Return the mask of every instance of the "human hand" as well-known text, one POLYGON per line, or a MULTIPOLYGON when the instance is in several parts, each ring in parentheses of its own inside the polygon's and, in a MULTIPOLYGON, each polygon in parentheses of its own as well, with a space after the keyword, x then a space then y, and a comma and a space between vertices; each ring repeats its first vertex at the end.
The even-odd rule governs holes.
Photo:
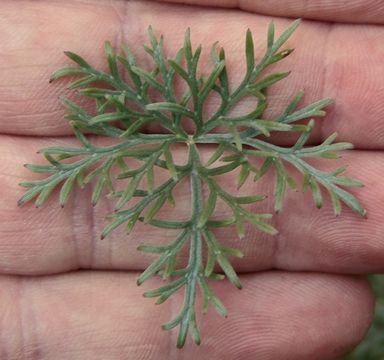
MULTIPOLYGON (((217 284, 215 290, 229 310, 229 319, 223 320, 212 311, 200 321, 203 339, 201 348, 188 344, 184 350, 175 350, 174 333, 161 331, 159 324, 166 321, 180 303, 175 300, 159 308, 141 297, 142 290, 135 285, 136 273, 148 265, 150 259, 136 253, 137 244, 145 242, 167 242, 168 234, 140 228, 128 238, 120 230, 103 242, 98 240, 109 204, 106 200, 93 210, 89 210, 89 190, 78 192, 66 208, 62 210, 53 199, 42 209, 14 207, 22 192, 17 183, 29 177, 20 164, 40 161, 35 151, 47 145, 76 142, 67 136, 71 133, 56 97, 64 92, 64 83, 47 85, 49 74, 64 64, 63 50, 72 50, 103 67, 102 44, 106 38, 119 44, 123 39, 140 49, 149 24, 166 36, 168 44, 180 45, 185 27, 191 26, 194 42, 209 45, 218 39, 226 49, 232 78, 240 73, 244 32, 249 26, 255 35, 256 49, 265 47, 265 31, 270 17, 225 10, 185 7, 144 2, 106 2, 88 3, 77 1, 63 3, 7 1, 0 6, 2 46, 0 63, 3 73, 0 83, 0 113, 2 188, 0 242, 1 299, 3 338, 0 348, 5 358, 80 359, 169 359, 180 357, 187 359, 334 359, 352 347, 363 335, 371 318, 372 298, 365 281, 352 275, 382 271, 384 254, 381 204, 384 191, 381 186, 383 135, 381 119, 384 112, 381 99, 384 89, 381 80, 384 30, 381 26, 351 25, 305 22, 291 41, 297 52, 280 66, 294 71, 286 83, 276 86, 269 96, 275 110, 287 103, 297 89, 304 88, 307 94, 306 103, 324 96, 335 97, 336 103, 313 142, 319 142, 323 135, 338 130, 340 141, 351 141, 359 149, 345 153, 342 162, 350 164, 349 175, 363 181, 366 186, 357 193, 368 212, 368 220, 360 219, 346 208, 337 220, 328 204, 320 212, 307 200, 308 194, 289 194, 283 212, 274 218, 280 235, 272 238, 249 230, 241 244, 234 240, 236 234, 222 233, 222 240, 241 248, 247 256, 235 265, 246 274, 240 275, 244 288, 241 293, 226 283, 217 284)), ((277 30, 286 28, 290 20, 275 18, 277 30)), ((364 15, 369 21, 383 19, 383 13, 373 17, 374 8, 364 15)), ((337 15, 348 20, 348 12, 340 9, 337 15)), ((188 206, 188 198, 180 195, 177 200, 188 206)), ((271 193, 272 189, 264 182, 265 191, 271 193)), ((320 9, 315 15, 322 18, 320 9)), ((337 162, 326 165, 337 167, 337 162)), ((260 194, 260 188, 251 190, 260 194)), ((287 139, 275 139, 281 143, 287 139)))

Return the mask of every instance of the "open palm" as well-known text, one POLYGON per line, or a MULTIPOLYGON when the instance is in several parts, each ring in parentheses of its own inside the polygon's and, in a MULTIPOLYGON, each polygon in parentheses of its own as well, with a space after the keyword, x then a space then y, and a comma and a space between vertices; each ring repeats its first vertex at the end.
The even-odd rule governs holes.
MULTIPOLYGON (((384 191, 380 175, 384 173, 383 79, 384 35, 384 8, 379 1, 353 1, 345 8, 330 9, 319 0, 312 6, 300 6, 301 0, 257 6, 250 1, 242 3, 245 11, 176 5, 139 1, 61 1, 8 1, 0 4, 1 67, 0 89, 1 183, 0 270, 1 358, 8 359, 256 359, 332 359, 340 357, 361 339, 370 323, 373 303, 369 286, 357 275, 384 271, 383 210, 384 191), (235 264, 244 287, 242 293, 223 282, 214 288, 229 311, 229 318, 224 320, 211 310, 200 322, 204 345, 198 347, 188 343, 184 350, 175 350, 176 333, 161 331, 159 324, 168 320, 178 309, 179 302, 174 300, 159 307, 141 297, 142 290, 135 285, 136 275, 149 264, 152 258, 136 254, 137 245, 144 242, 166 243, 170 234, 141 227, 127 238, 122 229, 103 242, 99 238, 110 203, 105 199, 94 209, 89 208, 91 190, 78 191, 63 210, 53 198, 42 210, 27 206, 20 209, 15 205, 23 190, 16 184, 31 176, 20 164, 41 162, 36 150, 54 144, 76 144, 56 97, 66 92, 64 82, 48 85, 49 74, 66 63, 62 50, 70 50, 83 55, 96 66, 103 67, 102 44, 107 38, 117 45, 127 40, 133 48, 141 47, 150 24, 175 48, 181 44, 185 28, 191 27, 195 42, 208 46, 217 40, 226 48, 231 78, 240 78, 244 65, 239 62, 245 31, 249 26, 255 35, 255 49, 263 50, 267 25, 274 15, 377 24, 371 25, 305 21, 291 42, 298 51, 281 65, 293 71, 289 81, 275 87, 270 94, 271 114, 286 105, 298 89, 306 89, 306 103, 326 96, 336 98, 336 104, 317 131, 314 143, 319 142, 331 132, 338 131, 340 141, 352 142, 358 149, 343 153, 342 163, 349 163, 348 175, 365 183, 358 195, 368 212, 368 219, 360 219, 347 208, 336 220, 328 203, 319 212, 303 193, 288 194, 283 212, 274 218, 279 235, 272 237, 248 229, 246 239, 236 244, 236 233, 222 233, 222 241, 241 248, 247 256, 235 264)), ((249 190, 253 193, 272 193, 273 187, 269 182, 249 190)), ((292 20, 275 17, 276 29, 284 29, 292 20)), ((189 208, 189 196, 179 195, 178 202, 189 208)), ((280 144, 289 144, 290 139, 276 138, 280 144)), ((266 204, 266 211, 271 211, 271 205, 266 204)), ((337 162, 325 165, 337 167, 337 162)))

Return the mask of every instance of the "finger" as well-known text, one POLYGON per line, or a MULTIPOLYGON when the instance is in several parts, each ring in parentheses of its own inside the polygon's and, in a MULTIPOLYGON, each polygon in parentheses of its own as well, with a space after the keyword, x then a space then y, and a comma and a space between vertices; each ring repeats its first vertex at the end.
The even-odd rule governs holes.
MULTIPOLYGON (((39 135, 64 135, 72 132, 63 117, 64 111, 57 101, 57 95, 69 95, 64 90, 65 82, 61 81, 48 85, 49 74, 56 69, 71 64, 62 54, 62 50, 70 50, 81 54, 96 67, 105 68, 102 44, 108 38, 117 44, 126 39, 137 53, 143 54, 142 43, 146 42, 144 34, 150 23, 158 34, 163 33, 170 53, 182 45, 185 26, 191 26, 194 44, 203 43, 205 47, 205 63, 207 63, 209 46, 218 39, 227 50, 228 68, 233 84, 240 82, 244 69, 243 42, 246 27, 250 26, 255 35, 255 53, 260 54, 265 49, 266 33, 269 18, 230 11, 218 11, 206 10, 209 16, 201 17, 201 10, 168 5, 139 2, 116 3, 112 6, 102 3, 66 2, 66 6, 56 3, 39 1, 17 8, 14 2, 7 2, 2 6, 4 34, 11 28, 15 36, 4 36, 0 67, 4 69, 0 82, 0 131, 4 133, 39 135), (67 29, 78 29, 76 37, 67 29), (104 23, 102 28, 91 25, 104 23), (217 27, 224 31, 218 36, 217 27), (32 15, 38 12, 42 16, 36 17, 32 15), (16 17, 20 20, 16 23, 12 20, 16 17), (33 38, 43 40, 33 42, 33 38), (219 24, 232 24, 223 27, 219 24)), ((383 104, 378 100, 384 96, 384 87, 380 75, 383 71, 384 46, 381 39, 384 34, 384 29, 376 26, 354 26, 338 24, 334 25, 305 22, 287 46, 297 48, 296 53, 275 68, 277 71, 292 70, 290 77, 274 87, 269 94, 270 111, 266 115, 272 118, 282 112, 298 90, 305 89, 307 94, 302 105, 324 97, 335 97, 336 103, 325 120, 321 120, 313 141, 318 142, 333 131, 339 131, 339 140, 352 142, 359 148, 379 149, 384 147, 383 104)), ((276 19, 276 25, 279 31, 287 27, 290 21, 276 19)), ((245 103, 240 106, 244 113, 253 104, 245 103)), ((148 58, 142 56, 141 61, 148 65, 148 58)), ((211 102, 211 109, 218 105, 211 102)), ((82 104, 88 104, 77 98, 82 104)))
POLYGON ((21 278, 5 277, 0 278, 2 291, 0 311, 3 320, 2 352, 10 358, 69 359, 136 359, 140 358, 162 360, 181 356, 185 359, 256 359, 306 360, 310 358, 323 359, 336 359, 352 348, 364 335, 371 321, 373 308, 373 299, 369 288, 364 281, 351 277, 315 274, 297 274, 278 272, 242 276, 244 289, 241 293, 224 282, 216 285, 215 290, 229 310, 228 319, 220 318, 212 309, 204 316, 197 310, 202 337, 202 344, 199 348, 188 339, 185 349, 179 350, 175 348, 176 329, 170 332, 161 330, 160 325, 176 315, 182 302, 181 295, 158 308, 148 299, 144 301, 141 295, 142 289, 135 286, 135 274, 78 272, 54 277, 21 278))
MULTIPOLYGON (((124 226, 119 227, 106 240, 100 241, 100 235, 107 222, 104 217, 113 211, 114 201, 103 197, 98 205, 92 209, 90 197, 92 190, 90 186, 84 190, 75 190, 66 207, 62 210, 55 195, 40 210, 29 204, 19 209, 16 205, 24 190, 16 183, 32 179, 32 174, 23 168, 21 164, 41 161, 34 153, 36 149, 57 143, 63 145, 64 140, 15 139, 2 136, 0 144, 3 161, 0 183, 3 193, 0 203, 0 213, 3 220, 0 229, 0 271, 15 274, 43 274, 80 268, 113 269, 143 269, 154 259, 151 255, 137 254, 136 247, 142 243, 168 244, 177 235, 177 231, 160 229, 139 223, 133 232, 127 237, 124 226)), ((247 227, 245 240, 238 242, 236 230, 232 228, 218 231, 217 236, 224 244, 241 249, 246 257, 234 262, 239 271, 253 271, 272 268, 357 273, 383 271, 384 247, 382 236, 384 231, 382 206, 384 195, 381 177, 384 172, 383 153, 377 152, 350 151, 345 153, 341 163, 350 165, 347 175, 363 181, 366 186, 355 192, 368 212, 368 219, 363 219, 344 206, 341 217, 335 218, 328 195, 324 193, 324 208, 317 210, 309 193, 288 191, 283 211, 274 217, 273 224, 279 231, 278 236, 266 236, 251 226, 247 227)), ((258 204, 253 208, 256 213, 273 213, 273 196, 274 180, 273 175, 257 183, 247 182, 240 193, 236 192, 235 173, 230 173, 219 178, 220 183, 233 194, 268 194, 268 199, 258 204)), ((177 208, 168 207, 158 216, 165 219, 188 219, 190 211, 190 199, 189 186, 187 180, 174 190, 177 208)), ((219 201, 215 213, 220 217, 232 216, 229 209, 219 201)), ((336 168, 340 163, 314 162, 315 166, 329 171, 336 168)), ((182 149, 175 152, 176 161, 186 156, 182 149)), ((155 179, 160 183, 166 180, 167 174, 158 174, 155 179)), ((208 157, 212 150, 202 147, 203 157, 208 157)), ((186 260, 188 253, 184 253, 180 260, 186 260)))
POLYGON ((354 0, 347 2, 340 2, 329 0, 317 0, 313 1, 297 0, 290 0, 282 2, 277 0, 265 2, 261 2, 249 0, 208 0, 156 0, 163 2, 178 3, 192 5, 199 5, 232 8, 238 8, 246 11, 273 16, 296 17, 320 20, 359 23, 371 23, 380 24, 384 23, 384 6, 381 0, 371 0, 367 1, 361 0, 354 0))

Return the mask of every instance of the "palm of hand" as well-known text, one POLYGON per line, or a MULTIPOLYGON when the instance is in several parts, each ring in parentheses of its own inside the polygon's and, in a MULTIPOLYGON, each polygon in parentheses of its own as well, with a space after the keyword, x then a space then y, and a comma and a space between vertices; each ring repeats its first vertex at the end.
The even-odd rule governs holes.
MULTIPOLYGON (((57 15, 58 5, 41 3, 25 6, 18 15, 21 19, 17 29, 20 43, 16 46, 10 39, 5 41, 6 54, 12 58, 0 57, 9 70, 1 81, 7 92, 1 95, 8 118, 1 124, 4 172, 2 179, 5 190, 2 204, 5 221, 2 230, 3 255, 0 264, 3 274, 3 302, 8 310, 4 319, 8 333, 2 347, 6 353, 51 358, 157 358, 168 358, 175 341, 164 341, 168 335, 159 329, 158 324, 165 321, 174 310, 171 303, 160 311, 148 301, 141 301, 141 290, 134 285, 135 273, 147 265, 148 259, 136 256, 135 248, 150 235, 138 232, 128 239, 118 234, 104 243, 97 240, 103 226, 107 201, 90 213, 88 209, 89 198, 83 193, 62 211, 53 200, 43 211, 27 208, 20 210, 9 205, 15 203, 21 192, 14 180, 27 177, 20 169, 20 163, 35 163, 34 151, 53 142, 68 143, 71 139, 59 137, 70 133, 57 106, 56 96, 49 93, 45 82, 49 72, 61 65, 60 51, 66 48, 90 55, 97 61, 102 58, 92 46, 116 35, 115 25, 120 22, 130 38, 141 42, 140 35, 150 22, 172 42, 179 44, 183 31, 172 35, 170 31, 188 10, 189 26, 204 29, 219 21, 232 22, 231 31, 220 37, 225 39, 224 46, 228 49, 234 48, 246 27, 250 26, 255 34, 263 33, 269 19, 256 15, 208 9, 209 18, 206 22, 199 15, 202 11, 171 6, 135 3, 127 5, 129 17, 138 12, 144 20, 135 31, 118 16, 122 11, 109 5, 88 5, 64 6, 57 15), (84 26, 97 23, 102 13, 105 24, 88 50, 82 40, 65 33, 66 26, 84 26), (57 56, 58 65, 49 60, 51 68, 47 70, 46 59, 48 55, 57 56), (61 24, 59 35, 46 32, 57 23, 61 24), (37 19, 29 16, 38 9, 44 15, 37 19), (6 275, 47 275, 43 277, 14 277, 6 275), (33 35, 21 37, 31 27, 33 35), (19 85, 17 75, 28 83, 19 85), (118 274, 107 271, 112 269, 125 271, 118 274), (34 93, 36 89, 46 89, 44 93, 34 93), (92 273, 86 269, 104 270, 92 273), (43 43, 39 38, 44 31, 43 43)), ((212 313, 207 314, 202 328, 206 348, 188 347, 182 354, 187 358, 253 358, 257 353, 259 358, 321 358, 328 359, 339 355, 362 335, 369 321, 369 312, 372 305, 369 291, 363 281, 346 275, 328 275, 324 272, 354 274, 381 270, 383 250, 380 246, 380 195, 379 183, 382 136, 380 132, 380 97, 367 97, 370 92, 378 94, 384 89, 375 73, 380 72, 383 48, 378 43, 379 27, 335 25, 325 41, 329 25, 308 23, 298 35, 298 41, 308 47, 299 47, 292 63, 284 64, 293 70, 292 91, 304 87, 312 99, 322 98, 323 93, 337 99, 337 105, 325 122, 326 130, 338 130, 341 139, 354 143, 360 149, 345 153, 343 161, 350 164, 349 173, 363 181, 367 186, 361 193, 362 202, 368 209, 370 217, 367 221, 357 219, 350 211, 345 211, 340 219, 334 220, 330 207, 319 212, 296 194, 287 200, 286 209, 279 217, 279 238, 248 235, 242 246, 247 257, 238 264, 238 270, 248 272, 241 276, 245 289, 242 295, 222 283, 216 290, 230 311, 230 318, 224 321, 212 313), (369 67, 361 67, 367 54, 371 54, 369 67), (362 118, 369 126, 359 128, 362 118), (348 336, 343 332, 347 325, 349 329, 348 336), (351 312, 354 316, 353 327, 350 320, 351 312)), ((16 11, 15 6, 10 3, 4 6, 5 20, 11 22, 16 11)), ((286 105, 291 89, 282 95, 276 91, 271 100, 286 105)), ((194 31, 199 41, 210 43, 217 38, 217 33, 207 40, 204 31, 194 31)), ((161 242, 166 241, 167 233, 150 233, 161 242)), ((276 25, 284 27, 288 21, 276 19, 276 25)), ((260 37, 258 45, 263 46, 264 37, 260 37)), ((233 63, 233 74, 238 65, 233 63)), ((225 234, 230 243, 231 234, 225 234)), ((322 138, 319 131, 317 142, 322 138)))

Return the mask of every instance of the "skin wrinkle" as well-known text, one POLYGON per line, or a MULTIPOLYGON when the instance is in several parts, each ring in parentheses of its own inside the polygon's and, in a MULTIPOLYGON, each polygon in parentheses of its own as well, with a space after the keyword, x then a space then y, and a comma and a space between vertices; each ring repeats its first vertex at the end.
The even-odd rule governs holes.
POLYGON ((81 202, 77 201, 82 197, 85 198, 87 203, 91 203, 90 199, 91 199, 90 195, 94 184, 92 183, 85 189, 81 189, 77 187, 74 188, 73 199, 73 209, 71 218, 72 222, 72 232, 74 251, 76 261, 76 265, 75 269, 92 268, 93 261, 95 233, 94 226, 94 214, 93 207, 86 205, 82 202, 83 206, 81 206, 81 202), (81 212, 86 212, 87 225, 88 231, 87 230, 88 238, 84 240, 83 231, 80 239, 77 234, 78 232, 78 225, 75 219, 82 218, 81 212), (80 244, 85 241, 89 245, 85 247, 80 244), (89 251, 84 251, 86 249, 89 251))
POLYGON ((78 239, 77 232, 75 224, 75 218, 77 217, 77 213, 76 211, 77 207, 76 204, 78 196, 79 190, 76 186, 73 190, 74 211, 71 212, 71 217, 70 215, 71 220, 72 240, 73 248, 74 256, 73 254, 74 262, 74 268, 76 269, 80 268, 80 261, 79 257, 80 257, 78 246, 78 239))
POLYGON ((38 336, 38 331, 30 331, 32 330, 36 330, 38 325, 36 319, 33 306, 33 301, 29 302, 25 301, 26 299, 26 279, 20 276, 18 283, 18 300, 20 328, 21 347, 21 351, 23 355, 23 358, 30 360, 38 360, 43 358, 43 356, 38 336))

